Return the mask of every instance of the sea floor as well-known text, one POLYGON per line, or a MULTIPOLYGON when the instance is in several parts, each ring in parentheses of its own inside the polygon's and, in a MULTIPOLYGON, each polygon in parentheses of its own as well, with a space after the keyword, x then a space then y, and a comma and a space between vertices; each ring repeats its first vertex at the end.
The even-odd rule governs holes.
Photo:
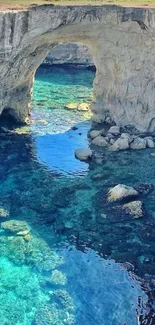
POLYGON ((70 111, 63 109, 66 103, 91 101, 94 72, 86 70, 41 67, 36 74, 32 112, 32 121, 30 127, 17 128, 14 133, 0 135, 1 154, 0 159, 0 174, 1 178, 0 187, 0 216, 1 220, 0 245, 0 325, 131 325, 155 325, 154 308, 155 276, 155 190, 141 198, 145 207, 145 216, 140 220, 134 220, 122 221, 114 219, 112 210, 107 209, 105 194, 109 188, 119 183, 133 186, 137 186, 141 183, 150 183, 155 187, 155 162, 154 149, 135 151, 111 152, 107 150, 94 148, 96 159, 87 163, 81 162, 75 159, 74 154, 75 149, 89 145, 87 133, 91 126, 90 113, 70 111))

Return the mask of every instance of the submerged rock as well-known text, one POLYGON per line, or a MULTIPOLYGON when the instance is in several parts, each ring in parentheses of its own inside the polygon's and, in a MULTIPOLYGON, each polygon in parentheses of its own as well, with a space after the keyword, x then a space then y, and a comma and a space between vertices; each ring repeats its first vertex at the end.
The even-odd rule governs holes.
POLYGON ((100 172, 93 174, 91 177, 92 180, 101 180, 105 178, 105 173, 101 172, 100 172))
POLYGON ((128 217, 127 216, 131 219, 131 218, 134 219, 142 218, 144 214, 144 212, 143 205, 141 201, 134 201, 130 202, 126 204, 125 204, 120 207, 122 211, 122 216, 128 217))
POLYGON ((130 148, 134 149, 138 149, 136 150, 141 149, 145 149, 147 144, 147 143, 146 139, 140 138, 141 137, 136 137, 133 141, 130 146, 130 148))
POLYGON ((103 136, 107 135, 106 134, 104 127, 103 129, 99 130, 91 130, 88 134, 88 136, 92 139, 96 138, 97 137, 102 135, 103 136))
POLYGON ((108 142, 106 141, 104 137, 100 136, 98 136, 94 138, 92 142, 93 146, 94 145, 105 147, 108 146, 108 142))
POLYGON ((144 216, 144 212, 143 203, 140 201, 133 201, 122 205, 118 205, 113 207, 109 209, 109 212, 107 216, 106 221, 110 222, 111 223, 118 223, 127 221, 131 221, 133 220, 142 218, 144 216))
POLYGON ((19 235, 23 235, 23 236, 27 235, 30 231, 30 227, 28 225, 25 221, 15 220, 11 220, 7 221, 1 223, 1 228, 6 231, 19 235))
POLYGON ((0 207, 0 217, 5 218, 9 216, 9 211, 6 209, 2 207, 0 207))
POLYGON ((61 271, 55 270, 52 272, 52 274, 50 278, 50 283, 52 283, 56 285, 65 285, 67 283, 67 279, 65 273, 64 275, 61 271))
POLYGON ((136 190, 141 194, 146 195, 152 192, 154 188, 153 184, 149 183, 140 183, 140 185, 139 183, 137 187, 136 185, 136 190))
POLYGON ((80 160, 84 161, 90 159, 92 156, 92 150, 88 148, 80 148, 76 150, 75 153, 75 157, 80 160))
POLYGON ((64 108, 68 110, 73 110, 84 111, 88 111, 90 108, 90 104, 88 103, 72 103, 65 105, 65 106, 64 108))
POLYGON ((108 201, 111 202, 120 201, 124 199, 135 197, 137 197, 139 193, 138 193, 137 189, 136 191, 133 187, 131 187, 121 184, 119 184, 117 185, 111 189, 109 190, 108 195, 108 201))
POLYGON ((62 305, 62 307, 67 309, 68 310, 74 310, 75 307, 74 306, 72 298, 66 290, 58 289, 60 290, 56 290, 52 292, 51 291, 51 296, 55 299, 56 303, 58 303, 62 305))
POLYGON ((59 308, 58 304, 54 303, 47 304, 47 303, 38 309, 35 315, 35 319, 34 324, 37 325, 72 325, 75 323, 74 316, 74 315, 69 313, 66 308, 59 308))

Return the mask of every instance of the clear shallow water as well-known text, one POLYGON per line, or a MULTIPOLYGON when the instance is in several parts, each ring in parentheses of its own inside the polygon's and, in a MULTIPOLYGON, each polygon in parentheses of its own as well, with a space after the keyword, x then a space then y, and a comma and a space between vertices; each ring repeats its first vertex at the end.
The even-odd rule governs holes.
POLYGON ((108 220, 111 216, 106 210, 105 193, 109 187, 119 183, 135 186, 140 182, 150 182, 155 185, 155 176, 154 157, 150 155, 153 151, 130 152, 114 153, 97 149, 96 154, 96 161, 89 164, 80 162, 74 158, 74 150, 78 147, 88 145, 87 133, 91 124, 88 114, 81 112, 69 112, 63 109, 66 103, 89 100, 92 96, 92 82, 95 75, 89 71, 66 70, 54 68, 46 70, 41 68, 36 77, 32 116, 32 123, 30 128, 16 129, 17 134, 7 135, 0 135, 1 154, 0 159, 0 194, 1 206, 0 213, 2 222, 11 221, 7 228, 2 224, 0 235, 0 293, 1 297, 0 324, 41 325, 84 325, 125 325, 154 324, 152 306, 154 298, 154 274, 155 270, 154 261, 155 255, 154 214, 155 200, 154 191, 143 199, 146 211, 143 221, 113 222, 108 220), (99 180, 93 176, 99 172, 103 174, 99 180), (141 280, 132 273, 127 271, 126 267, 141 277, 141 280), (70 128, 76 124, 78 129, 74 131, 70 128), (5 218, 3 209, 10 215, 5 218), (149 286, 149 297, 145 292, 149 286), (18 222, 15 227, 11 220, 18 222), (101 217, 106 212, 107 218, 101 217))

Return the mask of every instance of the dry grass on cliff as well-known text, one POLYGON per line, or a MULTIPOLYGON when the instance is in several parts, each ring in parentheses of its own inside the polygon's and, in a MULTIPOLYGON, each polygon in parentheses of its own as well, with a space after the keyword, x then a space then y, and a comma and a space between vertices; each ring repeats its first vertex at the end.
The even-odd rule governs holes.
POLYGON ((1 10, 10 9, 21 9, 30 7, 30 6, 47 4, 62 5, 106 5, 104 4, 114 5, 131 6, 138 7, 142 6, 143 7, 155 7, 155 0, 0 0, 0 8, 1 10))

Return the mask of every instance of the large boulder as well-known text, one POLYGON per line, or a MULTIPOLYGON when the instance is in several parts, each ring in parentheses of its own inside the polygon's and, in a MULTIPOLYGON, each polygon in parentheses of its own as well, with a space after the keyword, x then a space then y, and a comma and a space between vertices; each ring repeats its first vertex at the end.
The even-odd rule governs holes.
POLYGON ((154 148, 155 146, 154 142, 152 137, 147 137, 143 138, 146 140, 146 146, 149 148, 154 148))
POLYGON ((147 195, 151 193, 154 189, 154 185, 150 183, 139 183, 137 187, 136 185, 136 190, 141 194, 143 195, 147 195))
POLYGON ((136 137, 130 145, 130 148, 139 150, 140 149, 145 149, 147 144, 147 143, 146 139, 138 137, 136 137))
POLYGON ((95 145, 99 146, 104 147, 108 146, 108 142, 106 141, 104 137, 100 136, 98 136, 94 138, 92 142, 93 145, 95 145))
POLYGON ((114 151, 121 150, 125 150, 129 148, 129 141, 127 137, 125 138, 126 137, 122 138, 121 137, 119 138, 110 146, 110 150, 114 151))
POLYGON ((1 223, 1 228, 4 230, 14 234, 21 235, 25 236, 26 235, 30 232, 30 228, 26 222, 25 221, 15 220, 11 220, 7 221, 1 223))
POLYGON ((144 212, 143 203, 140 201, 133 201, 125 204, 112 207, 111 212, 107 217, 107 221, 108 221, 111 223, 130 221, 142 218, 144 217, 144 212))
POLYGON ((106 134, 105 129, 100 129, 102 130, 92 130, 89 132, 89 136, 92 140, 93 139, 97 137, 102 135, 103 136, 107 135, 106 134))
POLYGON ((132 187, 127 186, 122 184, 119 184, 109 190, 108 195, 108 201, 110 202, 123 201, 121 200, 126 199, 136 197, 139 195, 138 191, 136 190, 132 187))
POLYGON ((86 103, 82 102, 84 103, 70 103, 65 105, 64 108, 68 110, 73 110, 84 111, 88 111, 90 108, 90 103, 86 103))
POLYGON ((110 127, 110 128, 108 132, 114 135, 119 135, 120 133, 120 127, 118 126, 114 126, 110 127))
POLYGON ((78 148, 80 149, 76 149, 75 153, 75 157, 80 160, 85 161, 91 158, 92 156, 92 150, 88 148, 78 148))
POLYGON ((96 137, 100 136, 100 130, 93 130, 89 132, 89 137, 92 139, 96 138, 96 137))
POLYGON ((126 132, 127 133, 122 133, 121 136, 122 139, 128 139, 129 145, 133 140, 133 136, 126 132))
POLYGON ((127 203, 121 206, 122 214, 122 215, 129 216, 129 218, 136 219, 142 218, 144 214, 143 205, 141 201, 134 201, 127 203))

